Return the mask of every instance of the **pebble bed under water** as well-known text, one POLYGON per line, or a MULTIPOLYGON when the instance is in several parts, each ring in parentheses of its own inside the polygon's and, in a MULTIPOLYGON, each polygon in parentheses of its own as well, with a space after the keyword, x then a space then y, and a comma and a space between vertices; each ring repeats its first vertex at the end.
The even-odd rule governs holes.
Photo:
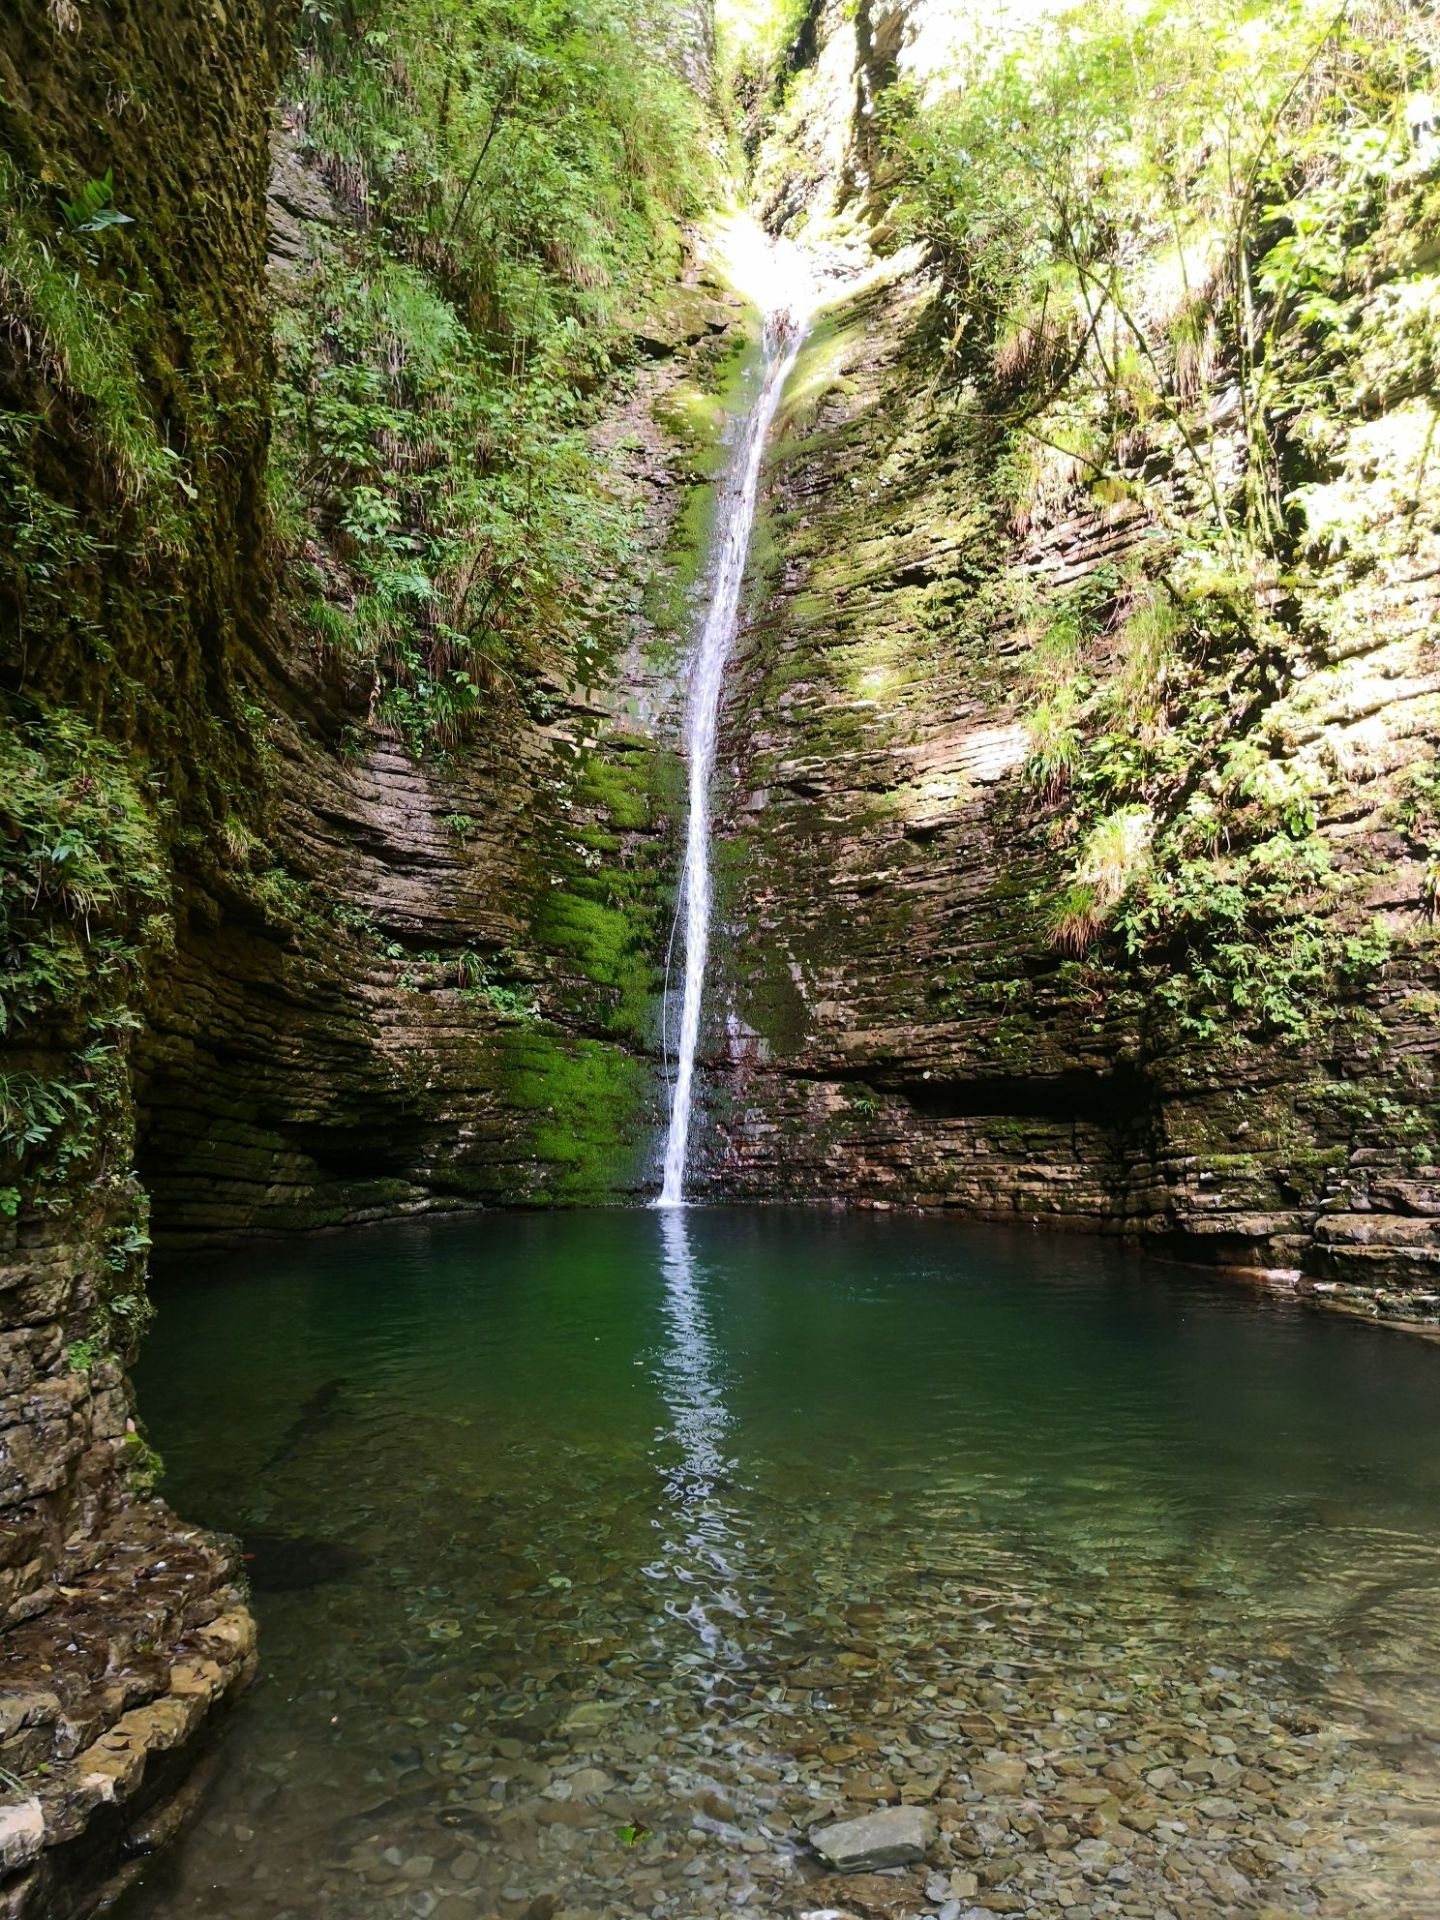
POLYGON ((231 1721, 200 1820, 123 1903, 124 1920, 699 1920, 741 1914, 1144 1916, 1440 1915, 1440 1348, 1080 1242, 966 1228, 938 1220, 690 1209, 687 1213, 514 1216, 378 1231, 251 1254, 159 1290, 161 1317, 140 1369, 140 1398, 180 1512, 247 1537, 262 1635, 262 1680, 231 1721), (928 1863, 883 1873, 829 1874, 806 1843, 815 1824, 903 1801, 931 1807, 939 1827, 928 1863))

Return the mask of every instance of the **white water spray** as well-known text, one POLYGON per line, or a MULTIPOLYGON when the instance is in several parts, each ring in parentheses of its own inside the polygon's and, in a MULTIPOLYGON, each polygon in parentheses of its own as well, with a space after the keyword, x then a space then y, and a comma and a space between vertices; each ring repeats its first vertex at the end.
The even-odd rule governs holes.
MULTIPOLYGON (((742 587, 757 507, 762 463, 768 435, 803 339, 809 303, 800 297, 767 308, 764 330, 764 357, 760 392, 744 426, 722 497, 711 601, 691 664, 685 726, 689 766, 688 814, 677 926, 684 925, 684 978, 676 1073, 673 1084, 660 1207, 682 1205, 712 909, 711 799, 719 710, 725 671, 737 631, 742 587)), ((771 252, 769 279, 777 278, 778 256, 771 252)))

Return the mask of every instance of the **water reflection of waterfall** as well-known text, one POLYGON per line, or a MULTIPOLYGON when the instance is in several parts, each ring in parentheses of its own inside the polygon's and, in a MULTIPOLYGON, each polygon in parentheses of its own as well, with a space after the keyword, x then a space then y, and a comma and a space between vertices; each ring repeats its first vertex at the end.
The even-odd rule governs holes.
POLYGON ((741 596, 757 506, 764 451, 787 378, 793 368, 804 336, 804 301, 795 296, 770 306, 764 327, 764 364, 760 390, 746 423, 721 500, 711 597, 704 625, 691 662, 684 734, 688 758, 688 811, 677 932, 683 929, 684 969, 680 1027, 659 1205, 672 1208, 682 1203, 712 909, 711 838, 711 796, 720 703, 725 672, 738 626, 741 596))
POLYGON ((741 1517, 729 1497, 738 1462, 727 1449, 733 1420, 724 1398, 719 1360, 699 1282, 699 1272, 682 1212, 671 1210, 661 1216, 665 1338, 659 1361, 659 1385, 670 1419, 658 1432, 665 1499, 663 1548, 645 1572, 652 1578, 685 1588, 685 1598, 669 1597, 664 1603, 665 1613, 694 1627, 713 1681, 718 1670, 741 1667, 746 1657, 725 1624, 749 1618, 740 1589, 741 1517))

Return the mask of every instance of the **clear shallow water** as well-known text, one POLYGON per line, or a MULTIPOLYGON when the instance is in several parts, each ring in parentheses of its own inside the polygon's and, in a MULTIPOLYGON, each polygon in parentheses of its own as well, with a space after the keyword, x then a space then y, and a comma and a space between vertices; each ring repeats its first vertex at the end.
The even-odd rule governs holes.
POLYGON ((933 1805, 941 1827, 931 1864, 852 1891, 876 1912, 1090 1914, 1440 1914, 1440 1348, 1290 1307, 1088 1243, 874 1216, 691 1210, 489 1217, 266 1248, 158 1292, 161 1314, 139 1370, 140 1403, 181 1513, 249 1537, 263 1679, 234 1717, 202 1819, 124 1903, 125 1920, 359 1920, 359 1916, 714 1915, 807 1911, 841 1903, 803 1843, 813 1821, 903 1797, 933 1805))

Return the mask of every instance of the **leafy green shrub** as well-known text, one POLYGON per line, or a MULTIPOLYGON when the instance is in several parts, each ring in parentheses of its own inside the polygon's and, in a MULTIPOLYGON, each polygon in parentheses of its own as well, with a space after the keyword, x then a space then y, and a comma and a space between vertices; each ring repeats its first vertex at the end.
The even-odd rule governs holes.
POLYGON ((0 953, 0 1034, 15 1033, 30 1020, 64 1005, 97 967, 114 975, 134 964, 145 905, 165 901, 168 890, 158 842, 155 804, 142 793, 124 756, 76 715, 54 710, 0 734, 0 953))
POLYGON ((1115 499, 1117 481, 1157 443, 1182 461, 1195 509, 1176 524, 1251 559, 1286 534, 1284 450, 1296 367, 1341 339, 1366 270, 1353 254, 1358 242, 1395 246, 1378 230, 1404 144, 1397 104, 1408 87, 1423 84, 1440 51, 1431 15, 1390 0, 1337 10, 1321 0, 1254 6, 1247 0, 1187 0, 1138 10, 1106 0, 1016 26, 1008 20, 972 30, 944 81, 887 87, 877 105, 903 233, 926 242, 943 275, 952 357, 962 371, 991 382, 1012 425, 1035 449, 1032 477, 1016 511, 1021 528, 1081 486, 1115 499), (1208 390, 1221 362, 1237 388, 1244 469, 1237 477, 1185 410, 1208 390))
POLYGON ((84 234, 102 233, 116 226, 133 224, 133 218, 115 207, 113 169, 108 169, 103 177, 89 179, 78 189, 74 201, 59 196, 57 203, 71 231, 84 234))
POLYGON ((605 492, 579 433, 591 395, 622 347, 625 319, 679 260, 679 222, 709 185, 696 103, 663 59, 667 15, 625 0, 361 0, 341 17, 316 4, 302 14, 297 105, 306 143, 353 223, 348 236, 330 235, 307 271, 293 276, 279 323, 280 375, 270 491, 289 552, 307 555, 301 582, 315 639, 372 672, 371 722, 399 733, 414 749, 454 747, 493 700, 519 700, 546 651, 588 655, 629 547, 625 521, 605 492))

